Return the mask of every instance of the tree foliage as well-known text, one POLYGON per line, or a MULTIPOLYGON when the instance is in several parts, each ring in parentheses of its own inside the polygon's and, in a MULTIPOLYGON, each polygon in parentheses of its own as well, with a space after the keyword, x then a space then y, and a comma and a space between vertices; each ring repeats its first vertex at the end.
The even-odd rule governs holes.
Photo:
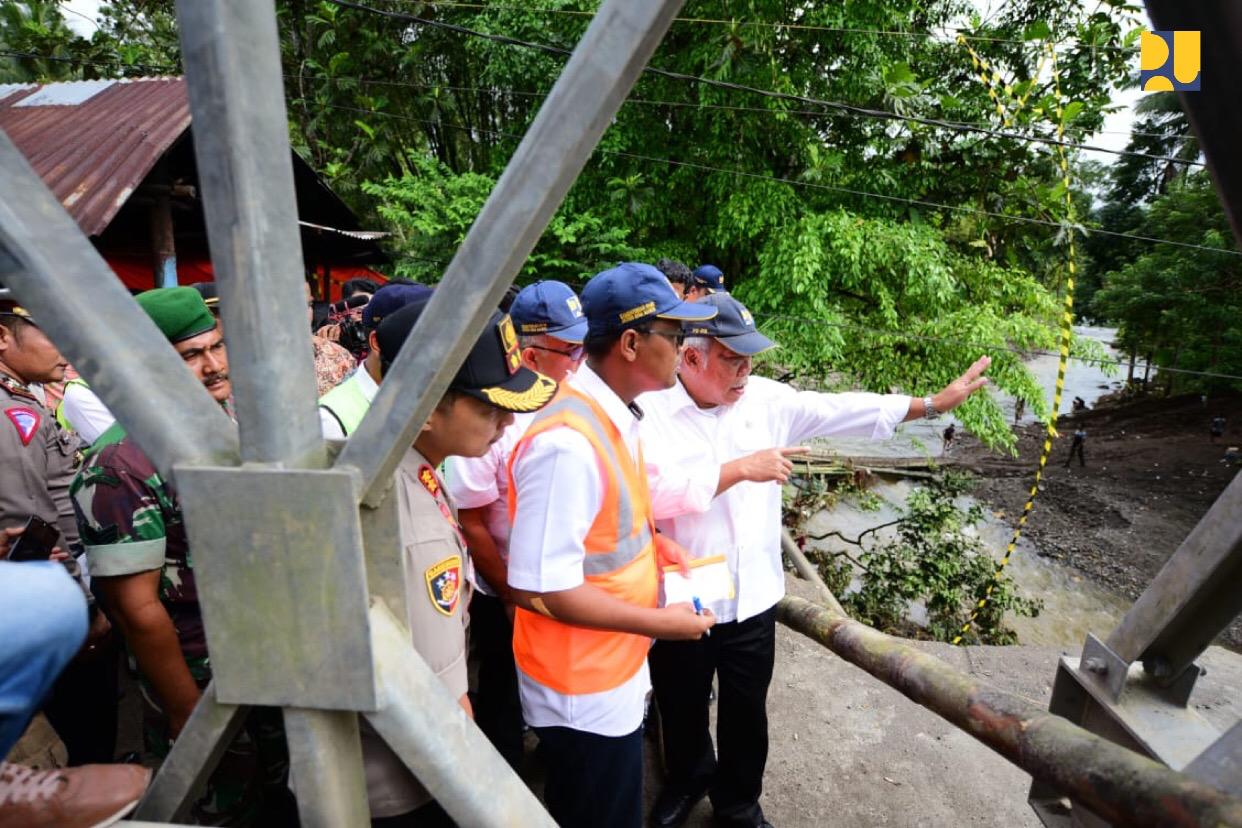
MULTIPOLYGON (((1063 185, 1051 147, 1025 140, 850 112, 822 101, 1027 133, 1050 134, 1061 90, 1067 135, 1080 139, 1102 123, 1113 86, 1129 76, 1127 5, 1117 0, 1086 7, 1071 0, 1019 0, 982 20, 968 0, 864 0, 842 4, 757 0, 693 0, 665 37, 650 64, 670 71, 812 99, 802 102, 651 74, 642 75, 520 277, 578 280, 621 259, 666 256, 721 265, 738 296, 754 305, 760 325, 784 345, 776 360, 802 374, 875 389, 925 393, 948 381, 985 350, 996 357, 995 386, 1041 406, 1042 393, 1009 348, 1044 348, 1053 342, 1068 232, 1063 185), (967 30, 1008 96, 1028 102, 1003 124, 955 32, 967 30), (1057 82, 1043 61, 1045 39, 1057 42, 1057 82)), ((451 255, 566 62, 562 56, 431 25, 428 21, 570 49, 585 31, 598 0, 569 0, 441 5, 403 0, 371 0, 383 14, 340 6, 330 0, 276 0, 292 143, 363 216, 394 231, 395 272, 431 282, 451 255)), ((103 27, 88 41, 60 36, 80 73, 135 73, 140 65, 178 65, 171 0, 112 0, 103 27)), ((961 411, 965 424, 995 446, 1013 446, 992 398, 980 395, 961 411)))
MULTIPOLYGON (((1205 172, 1174 183, 1143 214, 1137 228, 1142 234, 1152 234, 1209 248, 1205 250, 1158 246, 1151 247, 1104 276, 1103 286, 1094 298, 1096 314, 1120 323, 1119 340, 1132 351, 1151 357, 1155 363, 1183 370, 1242 375, 1242 258, 1232 254, 1237 248, 1216 195, 1205 172)), ((1170 372, 1164 379, 1166 390, 1211 390, 1242 387, 1242 382, 1206 376, 1188 376, 1170 372)))

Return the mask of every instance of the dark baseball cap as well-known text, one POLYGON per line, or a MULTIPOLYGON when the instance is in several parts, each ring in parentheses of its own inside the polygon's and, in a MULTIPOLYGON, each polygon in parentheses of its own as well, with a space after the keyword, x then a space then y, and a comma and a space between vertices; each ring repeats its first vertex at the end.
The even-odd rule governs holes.
POLYGON ((214 313, 218 313, 219 297, 217 283, 213 281, 196 283, 189 286, 199 292, 208 308, 214 313))
POLYGON ((715 293, 699 299, 694 303, 712 306, 719 311, 716 316, 704 322, 696 322, 686 326, 686 335, 691 336, 705 336, 715 338, 731 351, 746 356, 752 356, 777 347, 775 343, 758 331, 751 314, 747 308, 727 293, 715 293))
POLYGON ((374 330, 385 317, 416 301, 425 300, 432 294, 432 288, 417 283, 392 283, 384 286, 375 292, 363 309, 361 315, 364 328, 369 331, 374 330))
POLYGON ((0 315, 16 317, 25 321, 26 323, 37 326, 36 322, 30 313, 23 307, 11 300, 0 301, 0 315))
POLYGON ((709 319, 717 314, 716 308, 696 303, 687 303, 678 298, 666 277, 656 268, 648 264, 628 262, 597 274, 587 283, 582 292, 582 303, 591 334, 606 334, 630 328, 648 319, 658 318, 682 321, 699 321, 709 319))
POLYGON ((714 292, 724 292, 724 274, 719 268, 711 264, 702 264, 692 272, 692 276, 694 283, 702 287, 705 287, 714 292))
POLYGON ((548 280, 535 283, 524 288, 518 293, 508 311, 519 335, 536 335, 545 334, 571 344, 581 344, 587 335, 588 325, 579 298, 569 286, 557 281, 548 280))
MULTIPOLYGON (((494 312, 449 386, 451 390, 463 392, 503 410, 520 413, 536 411, 548 403, 557 392, 557 382, 522 365, 515 331, 509 314, 494 312)), ((384 318, 377 328, 377 337, 383 370, 386 371, 429 304, 430 295, 403 307, 384 318)))

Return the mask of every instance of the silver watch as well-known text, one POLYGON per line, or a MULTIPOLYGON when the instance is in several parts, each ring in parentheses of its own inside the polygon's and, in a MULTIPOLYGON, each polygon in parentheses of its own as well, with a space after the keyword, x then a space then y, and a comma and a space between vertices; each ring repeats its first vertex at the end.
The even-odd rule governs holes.
POLYGON ((933 397, 931 395, 923 397, 923 402, 925 410, 923 415, 925 419, 935 419, 939 417, 942 412, 936 409, 933 401, 933 397))

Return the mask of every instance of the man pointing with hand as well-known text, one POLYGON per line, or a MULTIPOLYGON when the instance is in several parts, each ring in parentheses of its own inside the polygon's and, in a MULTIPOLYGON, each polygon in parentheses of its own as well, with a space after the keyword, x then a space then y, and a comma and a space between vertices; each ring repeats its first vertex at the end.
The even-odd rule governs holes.
POLYGON ((652 826, 680 826, 703 796, 710 793, 717 825, 768 826, 759 803, 768 746, 766 696, 773 670, 775 643, 775 605, 785 592, 781 550, 781 484, 787 480, 797 448, 768 448, 795 445, 812 437, 843 435, 888 438, 901 421, 949 412, 988 381, 980 376, 991 362, 986 356, 937 395, 920 398, 890 394, 800 392, 771 380, 751 376, 752 357, 777 346, 757 330, 748 309, 728 294, 716 293, 697 301, 719 312, 703 322, 690 322, 677 384, 668 390, 643 395, 640 401, 647 414, 640 429, 647 456, 668 469, 713 462, 721 466, 720 493, 707 509, 657 521, 657 528, 696 558, 724 555, 736 588, 734 597, 705 603, 717 619, 710 638, 657 642, 650 655, 651 677, 663 725, 667 779, 650 815, 652 826), (713 674, 720 684, 716 751, 709 732, 708 703, 713 674))

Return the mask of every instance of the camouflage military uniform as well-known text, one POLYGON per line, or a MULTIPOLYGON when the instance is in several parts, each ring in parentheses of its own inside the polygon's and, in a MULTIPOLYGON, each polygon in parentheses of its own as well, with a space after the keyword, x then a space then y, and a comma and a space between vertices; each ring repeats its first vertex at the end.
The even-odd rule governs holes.
MULTIPOLYGON (((197 596, 193 564, 176 492, 117 423, 94 443, 70 489, 93 576, 123 576, 160 568, 158 597, 172 620, 185 661, 200 690, 211 680, 211 669, 197 596)), ((270 812, 271 800, 287 800, 288 760, 279 710, 254 708, 244 729, 229 747, 209 783, 207 794, 194 806, 193 815, 198 824, 224 825, 279 824, 279 818, 270 812)), ((168 752, 167 722, 148 684, 144 681, 144 734, 147 750, 161 759, 168 752)))

